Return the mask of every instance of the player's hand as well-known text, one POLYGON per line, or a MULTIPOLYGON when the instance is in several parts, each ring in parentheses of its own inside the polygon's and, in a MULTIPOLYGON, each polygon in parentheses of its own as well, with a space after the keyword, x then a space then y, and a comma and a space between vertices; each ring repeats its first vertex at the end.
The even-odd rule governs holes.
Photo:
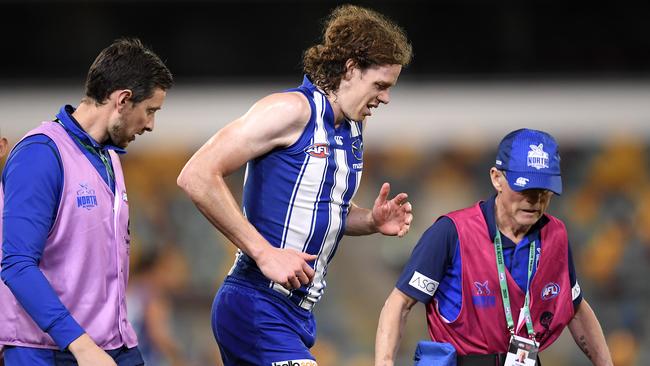
POLYGON ((291 249, 282 249, 269 246, 263 253, 256 262, 263 274, 270 280, 280 284, 287 289, 295 289, 299 288, 303 285, 309 284, 313 279, 315 273, 313 269, 307 262, 317 259, 317 255, 312 255, 291 249))
POLYGON ((384 183, 381 188, 378 196, 375 201, 372 211, 372 218, 377 231, 383 234, 392 236, 396 235, 402 237, 408 233, 413 217, 412 210, 412 206, 407 200, 408 196, 405 192, 397 195, 392 199, 388 200, 390 189, 390 183, 384 183))
POLYGON ((115 362, 105 351, 98 347, 92 339, 85 333, 70 344, 68 348, 73 354, 79 366, 117 366, 115 362))

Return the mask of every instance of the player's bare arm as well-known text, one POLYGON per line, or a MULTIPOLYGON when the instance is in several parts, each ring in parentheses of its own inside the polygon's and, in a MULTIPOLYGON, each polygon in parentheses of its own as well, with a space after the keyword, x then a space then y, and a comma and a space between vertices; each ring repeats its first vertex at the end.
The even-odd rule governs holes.
POLYGON ((600 366, 612 366, 613 362, 600 325, 595 314, 587 301, 583 299, 579 305, 578 309, 574 317, 568 325, 573 338, 576 343, 587 357, 589 358, 593 365, 600 366))
POLYGON ((235 245, 254 260, 267 278, 290 288, 297 288, 310 282, 314 274, 313 269, 305 261, 314 260, 316 256, 295 251, 275 248, 247 221, 223 178, 241 167, 248 161, 275 149, 289 146, 298 139, 310 117, 311 111, 306 98, 298 93, 279 93, 267 96, 256 103, 246 114, 230 123, 219 131, 202 146, 187 163, 178 177, 178 184, 189 196, 205 217, 235 245))
POLYGON ((408 315, 410 311, 417 301, 399 290, 395 288, 388 297, 381 312, 376 335, 375 352, 375 366, 390 366, 394 365, 396 355, 401 339, 408 315))
POLYGON ((372 210, 359 207, 354 204, 351 204, 346 223, 346 235, 366 235, 378 232, 385 235, 402 237, 408 233, 413 217, 412 210, 412 206, 408 200, 408 195, 405 193, 400 193, 393 198, 389 200, 390 188, 389 183, 384 183, 381 188, 379 194, 374 203, 372 210))

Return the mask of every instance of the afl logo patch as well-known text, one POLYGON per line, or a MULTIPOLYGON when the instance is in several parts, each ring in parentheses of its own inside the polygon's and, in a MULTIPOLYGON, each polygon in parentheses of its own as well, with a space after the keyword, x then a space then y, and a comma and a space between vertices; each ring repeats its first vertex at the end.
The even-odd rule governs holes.
POLYGON ((307 154, 313 157, 320 158, 325 158, 329 156, 330 155, 330 151, 329 146, 327 143, 317 143, 309 146, 304 150, 306 154, 307 154))
POLYGON ((541 295, 542 300, 547 300, 551 299, 555 297, 559 294, 560 290, 560 286, 558 284, 551 282, 546 285, 543 289, 541 295))

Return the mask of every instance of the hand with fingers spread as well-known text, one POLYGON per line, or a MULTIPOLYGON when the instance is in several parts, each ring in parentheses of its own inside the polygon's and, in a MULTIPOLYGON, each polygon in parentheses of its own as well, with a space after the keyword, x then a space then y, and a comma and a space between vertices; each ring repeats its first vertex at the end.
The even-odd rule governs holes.
POLYGON ((309 284, 313 279, 315 272, 308 262, 316 260, 317 256, 291 249, 283 249, 269 246, 257 260, 257 264, 264 275, 270 280, 280 284, 287 289, 297 289, 304 285, 309 284))
POLYGON ((396 235, 402 237, 408 233, 413 217, 412 210, 412 206, 408 200, 408 195, 405 193, 400 193, 393 198, 388 200, 390 192, 390 183, 384 183, 381 188, 378 196, 375 201, 372 211, 372 218, 377 231, 383 234, 392 236, 396 235))

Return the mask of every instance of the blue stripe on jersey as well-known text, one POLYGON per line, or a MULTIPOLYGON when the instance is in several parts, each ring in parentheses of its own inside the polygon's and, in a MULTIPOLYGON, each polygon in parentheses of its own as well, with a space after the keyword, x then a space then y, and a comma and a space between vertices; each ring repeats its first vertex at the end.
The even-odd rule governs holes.
MULTIPOLYGON (((325 95, 306 78, 302 86, 289 91, 302 93, 308 99, 312 112, 304 131, 298 141, 288 148, 275 150, 248 162, 244 186, 243 207, 245 215, 257 230, 274 246, 315 254, 319 257, 313 264, 316 274, 311 285, 292 292, 293 295, 302 296, 308 295, 309 300, 318 302, 327 283, 324 279, 328 264, 333 257, 344 230, 350 202, 359 185, 362 168, 362 139, 360 122, 344 121, 338 128, 334 129, 334 113, 325 95)), ((236 266, 240 260, 246 260, 245 256, 237 256, 236 266)))

